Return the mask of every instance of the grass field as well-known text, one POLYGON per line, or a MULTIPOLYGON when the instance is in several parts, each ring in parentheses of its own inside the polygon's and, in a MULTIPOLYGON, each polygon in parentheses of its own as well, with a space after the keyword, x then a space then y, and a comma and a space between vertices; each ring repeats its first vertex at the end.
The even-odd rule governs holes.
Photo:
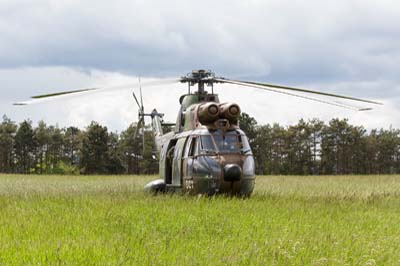
POLYGON ((254 195, 249 199, 222 197, 207 198, 172 195, 150 196, 142 192, 143 184, 155 177, 119 176, 79 176, 20 176, 0 175, 0 265, 400 265, 400 176, 279 177, 258 177, 254 195))

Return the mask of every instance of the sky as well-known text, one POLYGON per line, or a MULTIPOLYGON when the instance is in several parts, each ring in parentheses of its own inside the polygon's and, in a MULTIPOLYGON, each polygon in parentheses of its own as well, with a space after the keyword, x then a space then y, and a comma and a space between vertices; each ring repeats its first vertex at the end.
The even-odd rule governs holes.
POLYGON ((0 0, 0 115, 5 114, 13 120, 19 122, 29 118, 35 123, 42 119, 49 124, 84 127, 94 120, 106 125, 111 130, 120 131, 137 120, 137 107, 131 95, 133 90, 138 92, 138 76, 143 82, 143 98, 146 112, 155 108, 165 114, 165 120, 174 121, 179 108, 178 97, 188 89, 183 83, 146 87, 146 81, 180 77, 194 69, 211 69, 219 76, 295 86, 381 101, 385 104, 367 112, 358 112, 250 88, 222 85, 215 87, 221 101, 238 102, 243 111, 251 115, 261 124, 267 123, 294 124, 300 119, 318 118, 327 121, 333 118, 348 118, 352 124, 362 125, 369 129, 376 128, 400 127, 400 76, 398 72, 400 60, 400 2, 385 0, 288 1, 248 0, 193 1, 131 0, 97 1, 51 0, 0 0), (22 107, 14 107, 11 103, 27 100, 31 95, 84 88, 111 87, 122 84, 132 84, 131 88, 94 94, 88 93, 73 97, 69 96, 22 107))

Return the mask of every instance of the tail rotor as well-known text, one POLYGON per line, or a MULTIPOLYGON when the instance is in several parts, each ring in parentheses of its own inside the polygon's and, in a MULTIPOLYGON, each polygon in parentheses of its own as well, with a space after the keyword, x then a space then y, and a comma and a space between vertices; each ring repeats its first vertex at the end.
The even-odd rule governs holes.
POLYGON ((134 137, 135 141, 137 141, 139 132, 140 130, 142 133, 142 156, 144 155, 145 149, 145 121, 144 117, 147 115, 144 112, 144 108, 142 94, 141 81, 139 77, 139 81, 140 99, 140 103, 138 99, 138 98, 134 92, 132 94, 134 99, 138 106, 138 121, 134 137))

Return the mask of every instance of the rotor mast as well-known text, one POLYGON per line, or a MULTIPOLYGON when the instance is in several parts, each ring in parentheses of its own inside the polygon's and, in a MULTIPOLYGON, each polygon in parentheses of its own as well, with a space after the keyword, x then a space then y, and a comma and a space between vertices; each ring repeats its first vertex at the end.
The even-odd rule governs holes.
POLYGON ((191 87, 196 85, 197 84, 198 89, 196 93, 200 94, 204 94, 208 93, 205 90, 205 86, 210 86, 212 89, 212 95, 213 93, 213 85, 214 83, 218 83, 220 81, 217 81, 214 73, 210 70, 205 70, 199 69, 201 70, 194 70, 190 73, 189 73, 185 76, 181 77, 181 82, 184 83, 188 83, 189 93, 190 95, 190 89, 191 87))

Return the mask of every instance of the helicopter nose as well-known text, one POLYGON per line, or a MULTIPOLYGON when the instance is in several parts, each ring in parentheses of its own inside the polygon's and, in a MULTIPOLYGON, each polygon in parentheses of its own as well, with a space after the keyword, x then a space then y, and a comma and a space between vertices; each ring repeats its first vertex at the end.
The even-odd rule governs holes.
POLYGON ((227 164, 224 168, 224 180, 230 182, 235 181, 239 181, 241 177, 242 173, 241 167, 236 164, 227 164))

